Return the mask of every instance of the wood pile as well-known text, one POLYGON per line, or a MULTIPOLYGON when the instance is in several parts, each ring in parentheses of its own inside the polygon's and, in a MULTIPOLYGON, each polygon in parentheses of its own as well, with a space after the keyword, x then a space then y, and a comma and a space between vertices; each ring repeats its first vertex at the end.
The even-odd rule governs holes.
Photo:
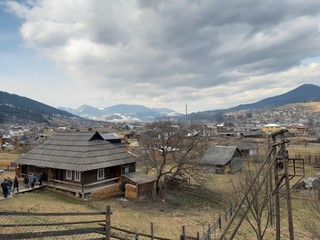
POLYGON ((125 197, 128 199, 132 200, 136 200, 138 199, 137 186, 135 186, 131 184, 127 184, 129 183, 125 184, 125 197))
POLYGON ((119 185, 118 184, 114 184, 114 185, 108 187, 100 190, 98 190, 92 193, 92 195, 94 198, 98 198, 109 197, 117 195, 120 193, 119 185))

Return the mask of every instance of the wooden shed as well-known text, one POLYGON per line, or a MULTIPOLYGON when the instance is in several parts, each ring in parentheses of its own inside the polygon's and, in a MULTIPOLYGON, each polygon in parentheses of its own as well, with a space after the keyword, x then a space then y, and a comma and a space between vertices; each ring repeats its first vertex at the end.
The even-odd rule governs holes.
POLYGON ((238 148, 241 152, 243 156, 254 156, 258 155, 258 148, 255 144, 248 142, 235 142, 235 143, 231 145, 235 146, 238 147, 238 148))
POLYGON ((102 196, 115 195, 120 193, 120 176, 124 174, 135 172, 135 166, 136 160, 129 154, 105 140, 98 132, 55 132, 50 138, 42 144, 34 148, 15 161, 17 165, 16 170, 17 175, 19 176, 43 173, 48 186, 58 189, 73 192, 83 197, 88 196, 102 196))
POLYGON ((122 186, 123 190, 125 193, 125 197, 132 200, 139 200, 143 199, 152 198, 156 195, 156 178, 150 176, 144 173, 138 172, 132 172, 134 173, 130 173, 122 175, 122 186))
POLYGON ((208 148, 201 161, 201 165, 212 171, 216 173, 232 173, 243 170, 242 169, 242 158, 241 160, 242 155, 241 151, 235 146, 213 146, 209 148, 208 148))

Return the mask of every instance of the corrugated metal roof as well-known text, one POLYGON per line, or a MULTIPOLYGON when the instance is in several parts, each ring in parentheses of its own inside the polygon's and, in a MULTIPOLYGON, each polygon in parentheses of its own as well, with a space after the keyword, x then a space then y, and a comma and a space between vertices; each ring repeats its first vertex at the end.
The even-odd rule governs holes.
POLYGON ((234 155, 238 148, 235 146, 211 146, 204 155, 202 159, 202 163, 209 164, 220 165, 224 165, 230 161, 234 155))
POLYGON ((43 167, 53 168, 77 171, 86 171, 103 168, 132 163, 136 160, 129 154, 123 151, 119 148, 104 140, 98 132, 89 132, 85 133, 77 132, 55 132, 47 141, 31 150, 27 153, 22 155, 19 159, 15 161, 17 164, 32 165, 43 167))

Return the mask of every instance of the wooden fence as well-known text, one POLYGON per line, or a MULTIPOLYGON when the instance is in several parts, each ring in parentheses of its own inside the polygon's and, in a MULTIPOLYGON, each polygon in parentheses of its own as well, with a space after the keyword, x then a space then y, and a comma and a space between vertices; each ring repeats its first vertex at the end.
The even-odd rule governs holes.
POLYGON ((81 235, 88 235, 97 236, 91 239, 103 239, 98 237, 105 233, 103 228, 98 226, 97 223, 104 222, 103 216, 106 214, 103 212, 88 212, 66 213, 44 213, 22 212, 13 212, 5 211, 0 213, 0 239, 33 239, 51 237, 58 237, 60 238, 65 237, 75 239, 83 239, 81 235), (75 217, 78 219, 82 216, 86 218, 88 217, 97 216, 101 219, 77 221, 60 221, 52 222, 48 221, 49 218, 62 219, 66 217, 75 217), (76 237, 70 237, 72 236, 78 236, 76 237))
MULTIPOLYGON (((172 240, 170 238, 158 236, 154 233, 154 224, 150 223, 150 234, 142 233, 117 227, 111 225, 111 211, 110 206, 106 206, 106 212, 91 212, 59 213, 40 213, 26 212, 0 211, 0 239, 43 239, 48 238, 71 239, 79 239, 104 240, 117 239, 126 240, 133 239, 172 240), (71 218, 75 217, 77 221, 65 221, 65 218, 71 218), (55 222, 49 221, 48 218, 54 218, 55 222), (91 218, 97 217, 99 219, 93 219, 91 218), (82 221, 81 217, 86 218, 82 221), (92 219, 92 220, 85 220, 85 219, 92 219)), ((185 227, 183 226, 181 230, 180 240, 200 240, 199 232, 196 237, 187 236, 185 232, 185 227)))
POLYGON ((233 216, 233 214, 235 211, 237 207, 237 204, 231 204, 226 210, 223 214, 219 214, 219 216, 216 222, 215 221, 212 225, 210 224, 209 223, 208 228, 207 230, 201 239, 202 240, 210 240, 214 239, 212 236, 212 234, 216 233, 216 230, 221 231, 223 227, 224 224, 228 222, 228 219, 233 216))

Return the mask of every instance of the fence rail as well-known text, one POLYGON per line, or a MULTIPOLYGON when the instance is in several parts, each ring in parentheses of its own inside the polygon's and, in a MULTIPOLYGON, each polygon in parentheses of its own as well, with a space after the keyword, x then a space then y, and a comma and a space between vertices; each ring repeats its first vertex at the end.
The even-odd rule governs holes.
MULTIPOLYGON (((150 233, 142 233, 114 226, 111 225, 111 211, 110 206, 106 206, 106 212, 63 212, 59 213, 29 212, 0 211, 0 239, 44 239, 48 238, 71 239, 106 239, 104 240, 117 239, 126 240, 133 239, 172 240, 172 238, 164 237, 155 235, 154 230, 154 224, 150 222, 150 233)), ((187 236, 185 233, 185 227, 182 227, 182 231, 180 236, 180 240, 200 240, 199 234, 195 237, 187 236)))
POLYGON ((46 238, 73 239, 84 239, 101 237, 101 233, 104 234, 104 229, 97 224, 100 223, 105 222, 105 212, 80 212, 46 213, 22 212, 0 211, 0 239, 42 239, 46 238), (68 217, 68 221, 64 220, 68 217))
POLYGON ((217 230, 222 230, 224 224, 228 222, 229 217, 232 217, 235 210, 238 206, 237 203, 230 205, 223 214, 219 214, 219 216, 217 220, 211 225, 210 223, 208 226, 208 228, 205 233, 201 239, 202 240, 211 240, 212 238, 212 234, 217 230))

